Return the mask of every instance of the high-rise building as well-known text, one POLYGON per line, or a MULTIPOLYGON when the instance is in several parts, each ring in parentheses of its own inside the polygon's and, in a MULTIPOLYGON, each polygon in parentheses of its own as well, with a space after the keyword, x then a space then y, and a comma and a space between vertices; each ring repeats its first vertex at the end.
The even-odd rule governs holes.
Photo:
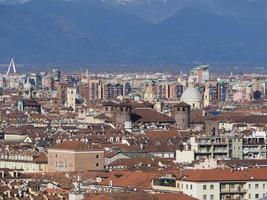
POLYGON ((224 102, 227 101, 228 95, 229 86, 228 82, 223 81, 219 81, 217 85, 218 91, 218 99, 220 102, 224 102))
POLYGON ((123 96, 124 94, 124 88, 123 84, 118 84, 120 83, 114 84, 108 83, 108 84, 104 86, 104 95, 105 99, 115 99, 119 96, 123 96))
POLYGON ((196 78, 196 82, 198 83, 202 83, 202 84, 206 82, 207 81, 209 81, 209 65, 201 65, 191 70, 190 74, 196 78))
POLYGON ((51 72, 51 76, 53 80, 53 81, 58 82, 56 81, 60 81, 61 77, 61 71, 58 69, 52 69, 51 72))

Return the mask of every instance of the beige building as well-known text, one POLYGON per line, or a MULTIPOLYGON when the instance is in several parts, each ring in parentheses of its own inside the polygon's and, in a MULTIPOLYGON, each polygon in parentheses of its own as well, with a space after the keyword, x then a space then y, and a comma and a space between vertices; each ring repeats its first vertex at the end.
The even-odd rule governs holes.
POLYGON ((76 104, 75 100, 76 94, 76 88, 70 87, 69 87, 67 89, 67 107, 71 107, 73 110, 74 112, 76 109, 76 104))
POLYGON ((23 152, 10 153, 8 152, 1 152, 0 157, 0 168, 4 168, 22 170, 26 172, 46 172, 47 170, 47 156, 43 153, 23 152))
POLYGON ((103 170, 104 168, 104 151, 102 150, 98 150, 90 148, 89 146, 79 141, 68 141, 55 145, 54 147, 48 148, 48 171, 51 172, 59 172, 76 171, 99 170, 103 170))

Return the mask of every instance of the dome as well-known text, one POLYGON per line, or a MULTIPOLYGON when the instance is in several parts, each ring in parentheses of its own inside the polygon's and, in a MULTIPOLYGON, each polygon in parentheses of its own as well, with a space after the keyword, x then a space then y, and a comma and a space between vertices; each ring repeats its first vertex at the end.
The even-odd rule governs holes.
POLYGON ((183 93, 181 99, 183 100, 181 101, 188 102, 200 102, 202 101, 202 97, 201 94, 197 88, 189 87, 191 88, 187 88, 183 93))

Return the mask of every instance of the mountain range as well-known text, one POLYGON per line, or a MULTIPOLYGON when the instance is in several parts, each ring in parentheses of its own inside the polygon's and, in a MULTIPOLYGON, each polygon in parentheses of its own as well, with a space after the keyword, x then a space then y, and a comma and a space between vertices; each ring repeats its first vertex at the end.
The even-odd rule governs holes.
POLYGON ((261 0, 137 0, 0 0, 0 63, 5 63, 12 57, 24 63, 64 64, 68 63, 79 64, 118 64, 151 65, 171 64, 199 62, 222 63, 252 63, 261 64, 267 62, 267 12, 267 0, 261 0))

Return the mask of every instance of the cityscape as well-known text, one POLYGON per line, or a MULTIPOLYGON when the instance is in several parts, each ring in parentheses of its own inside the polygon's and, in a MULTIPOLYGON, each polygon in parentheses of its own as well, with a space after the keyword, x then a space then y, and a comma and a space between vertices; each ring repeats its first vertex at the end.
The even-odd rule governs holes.
POLYGON ((231 74, 222 76, 213 74, 211 66, 207 65, 194 66, 187 73, 113 73, 67 72, 57 69, 41 72, 18 73, 13 58, 6 73, 0 75, 0 112, 0 136, 1 140, 0 165, 1 182, 0 191, 0 199, 60 199, 81 200, 124 199, 213 200, 245 199, 250 200, 267 199, 267 143, 266 134, 267 112, 267 80, 264 74, 247 74, 239 75, 231 74))
POLYGON ((0 0, 0 200, 267 200, 267 25, 267 0, 0 0))

